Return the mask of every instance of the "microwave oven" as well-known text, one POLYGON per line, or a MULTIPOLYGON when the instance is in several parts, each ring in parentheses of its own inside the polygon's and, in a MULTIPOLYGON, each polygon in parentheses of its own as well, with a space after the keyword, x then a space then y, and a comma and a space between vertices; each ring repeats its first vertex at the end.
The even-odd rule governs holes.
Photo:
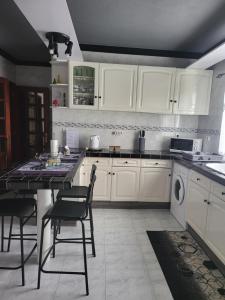
POLYGON ((171 138, 170 147, 170 152, 176 152, 180 153, 184 151, 193 152, 201 152, 202 148, 202 139, 198 139, 180 138, 171 138))

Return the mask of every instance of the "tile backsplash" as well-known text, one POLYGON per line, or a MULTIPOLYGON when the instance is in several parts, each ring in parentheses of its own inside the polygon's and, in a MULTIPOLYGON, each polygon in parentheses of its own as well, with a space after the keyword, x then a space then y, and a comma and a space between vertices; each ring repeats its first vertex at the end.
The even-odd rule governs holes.
POLYGON ((106 147, 107 149, 109 145, 118 145, 125 149, 133 149, 137 147, 138 131, 142 129, 146 131, 146 150, 161 150, 168 149, 170 138, 178 135, 181 137, 197 137, 198 121, 198 116, 158 115, 160 114, 134 113, 125 112, 97 111, 78 110, 66 109, 54 109, 53 116, 53 128, 54 136, 60 141, 60 145, 64 143, 63 136, 66 127, 74 127, 79 132, 80 138, 80 146, 84 147, 88 146, 90 135, 99 135, 101 139, 101 147, 106 147))

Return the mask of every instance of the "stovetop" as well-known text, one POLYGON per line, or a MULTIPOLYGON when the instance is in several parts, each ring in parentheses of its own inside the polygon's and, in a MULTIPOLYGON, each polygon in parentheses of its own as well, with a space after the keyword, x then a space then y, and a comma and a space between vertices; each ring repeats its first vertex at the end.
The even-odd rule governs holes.
POLYGON ((184 159, 187 159, 193 161, 222 161, 224 157, 221 155, 215 153, 197 152, 183 152, 182 154, 184 159))

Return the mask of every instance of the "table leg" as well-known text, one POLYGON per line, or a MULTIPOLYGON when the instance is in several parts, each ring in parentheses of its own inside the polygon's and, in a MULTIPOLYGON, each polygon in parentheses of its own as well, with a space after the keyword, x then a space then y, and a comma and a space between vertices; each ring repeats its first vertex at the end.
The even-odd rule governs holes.
MULTIPOLYGON (((40 240, 41 234, 41 230, 42 218, 43 216, 47 211, 50 207, 52 203, 52 199, 51 195, 52 191, 50 190, 38 190, 37 193, 37 240, 38 254, 39 252, 40 240)), ((46 253, 49 248, 51 244, 50 242, 51 240, 51 226, 50 221, 49 223, 45 228, 43 244, 43 255, 46 253)))

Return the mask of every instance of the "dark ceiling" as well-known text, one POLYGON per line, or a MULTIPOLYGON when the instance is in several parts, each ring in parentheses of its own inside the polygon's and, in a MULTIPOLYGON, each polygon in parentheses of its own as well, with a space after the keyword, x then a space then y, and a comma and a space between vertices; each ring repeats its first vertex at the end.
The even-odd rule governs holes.
POLYGON ((0 0, 0 53, 15 63, 20 64, 45 65, 48 64, 49 59, 49 55, 47 47, 43 43, 39 36, 30 24, 26 19, 13 0, 0 0))
MULTIPOLYGON (((70 11, 80 45, 82 50, 96 50, 103 51, 104 49, 110 51, 110 47, 97 47, 99 45, 115 47, 138 48, 136 52, 145 53, 152 52, 144 49, 151 49, 164 51, 172 56, 183 56, 196 58, 207 52, 225 39, 225 0, 90 0, 67 0, 70 11)), ((125 51, 135 51, 135 49, 125 49, 125 51)), ((118 52, 123 51, 123 48, 118 48, 118 52)), ((113 48, 111 50, 115 51, 117 49, 113 48)))
MULTIPOLYGON (((67 0, 68 5, 77 35, 81 50, 127 53, 166 56, 199 58, 211 49, 225 40, 225 0, 67 0)), ((16 5, 13 0, 0 0, 0 54, 2 54, 17 64, 39 64, 44 65, 48 64, 49 58, 48 49, 43 43, 38 35, 29 23, 16 5)))

